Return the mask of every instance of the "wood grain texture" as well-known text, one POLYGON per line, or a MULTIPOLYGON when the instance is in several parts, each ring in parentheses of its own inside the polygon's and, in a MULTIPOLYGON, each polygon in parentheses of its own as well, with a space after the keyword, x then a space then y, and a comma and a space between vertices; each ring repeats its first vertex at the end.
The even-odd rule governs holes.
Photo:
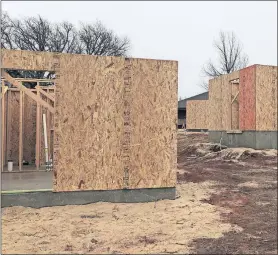
POLYGON ((9 104, 10 106, 9 111, 10 121, 7 128, 9 129, 9 136, 8 138, 10 142, 10 144, 9 148, 7 152, 7 159, 10 160, 15 161, 13 162, 18 163, 18 158, 19 152, 18 148, 19 148, 19 104, 20 93, 18 92, 14 92, 16 93, 10 93, 9 98, 9 104))
POLYGON ((231 105, 231 130, 239 130, 239 96, 240 98, 239 91, 239 84, 232 84, 230 85, 231 87, 232 100, 231 105))
POLYGON ((223 77, 221 76, 216 78, 209 81, 209 113, 208 124, 209 130, 223 130, 222 121, 223 117, 222 98, 222 91, 223 77))
MULTIPOLYGON (((25 96, 24 101, 24 105, 23 126, 23 158, 24 160, 29 162, 30 163, 34 163, 35 161, 35 151, 36 131, 36 102, 27 96, 25 96)), ((17 93, 12 91, 11 93, 17 93)))
POLYGON ((123 162, 121 156, 121 144, 123 133, 123 111, 124 107, 123 94, 123 88, 124 84, 123 75, 125 64, 124 58, 103 57, 76 55, 63 55, 60 62, 60 79, 56 85, 55 104, 56 111, 55 116, 54 174, 57 178, 54 182, 54 190, 59 191, 82 190, 96 190, 119 189, 123 188, 123 162))
POLYGON ((239 79, 239 71, 235 71, 229 74, 222 75, 222 86, 221 91, 222 97, 222 111, 221 109, 222 113, 222 130, 227 130, 231 129, 232 118, 231 109, 231 102, 233 97, 232 92, 232 85, 231 81, 238 79, 239 79))
POLYGON ((187 106, 186 123, 187 129, 208 129, 208 114, 209 100, 191 100, 187 102, 187 106))
POLYGON ((239 101, 239 126, 240 130, 256 130, 256 82, 255 78, 256 74, 256 65, 254 65, 240 70, 239 101))
POLYGON ((1 68, 7 69, 28 70, 37 70, 54 71, 55 69, 55 58, 59 57, 60 53, 41 52, 31 51, 11 50, 1 49, 1 58, 2 60, 1 65, 2 63, 1 68))
POLYGON ((177 148, 176 139, 177 107, 178 96, 177 93, 177 67, 177 62, 141 59, 131 59, 132 68, 131 83, 131 94, 132 102, 130 111, 131 115, 132 130, 131 135, 130 173, 129 188, 175 187, 176 181, 177 148))
POLYGON ((256 68, 256 131, 277 131, 277 66, 269 66, 257 65, 256 68))
POLYGON ((126 73, 126 59, 119 57, 102 57, 83 55, 40 53, 13 51, 5 51, 2 60, 4 67, 10 69, 43 70, 56 71, 54 130, 54 191, 96 190, 119 189, 123 188, 124 169, 122 144, 125 138, 126 127, 124 128, 126 110, 130 108, 131 121, 130 146, 130 172, 128 188, 174 187, 176 183, 176 165, 177 153, 176 134, 177 112, 177 62, 156 60, 134 59, 129 59, 130 73, 126 73), (126 106, 124 89, 127 76, 131 83, 129 95, 129 107, 126 106))

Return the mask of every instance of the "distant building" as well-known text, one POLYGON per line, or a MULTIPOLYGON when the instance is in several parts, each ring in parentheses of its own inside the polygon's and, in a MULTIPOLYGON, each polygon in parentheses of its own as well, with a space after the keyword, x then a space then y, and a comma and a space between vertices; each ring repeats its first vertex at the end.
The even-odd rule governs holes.
POLYGON ((178 128, 182 128, 184 124, 185 129, 186 127, 186 105, 187 101, 194 100, 208 100, 209 96, 209 92, 205 92, 200 94, 178 101, 178 128))

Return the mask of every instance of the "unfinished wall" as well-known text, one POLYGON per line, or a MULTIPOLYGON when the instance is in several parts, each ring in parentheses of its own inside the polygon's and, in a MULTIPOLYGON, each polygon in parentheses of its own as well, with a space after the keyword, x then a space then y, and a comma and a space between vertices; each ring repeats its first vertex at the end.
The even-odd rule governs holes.
POLYGON ((231 84, 231 91, 232 97, 231 106, 231 130, 239 130, 239 96, 240 98, 239 91, 239 84, 231 84))
POLYGON ((120 189, 123 188, 123 167, 121 146, 124 124, 123 119, 124 103, 123 98, 125 58, 102 57, 78 55, 63 55, 60 60, 60 78, 56 86, 54 163, 54 176, 55 174, 54 187, 55 191, 120 189))
POLYGON ((139 59, 126 59, 119 57, 100 57, 84 55, 58 54, 18 51, 4 51, 2 60, 4 68, 13 69, 42 70, 52 70, 56 72, 55 114, 54 163, 54 191, 94 190, 123 189, 126 169, 128 169, 128 189, 141 188, 174 187, 176 182, 176 167, 177 79, 177 62, 139 59))
POLYGON ((131 119, 130 156, 130 177, 129 184, 130 188, 174 187, 176 182, 176 167, 177 161, 176 152, 177 148, 176 137, 177 109, 177 62, 141 59, 131 59, 131 80, 130 89, 131 87, 130 99, 131 103, 130 108, 131 119))
POLYGON ((221 75, 220 77, 213 79, 209 81, 209 113, 208 124, 209 130, 221 130, 223 129, 222 122, 223 117, 222 96, 222 90, 223 78, 221 75))
MULTIPOLYGON (((5 100, 7 104, 5 112, 6 123, 5 144, 6 151, 5 158, 5 164, 9 160, 13 160, 17 165, 19 157, 19 108, 19 97, 20 93, 19 90, 13 89, 15 90, 8 90, 5 96, 5 100)), ((28 161, 30 164, 35 163, 36 131, 36 102, 25 94, 23 101, 23 160, 28 161)), ((41 164, 45 164, 45 156, 43 134, 43 127, 41 130, 41 160, 41 164)), ((51 153, 53 150, 53 140, 51 146, 51 153)), ((51 123, 51 127, 53 127, 53 123, 51 123)), ((53 119, 52 115, 49 116, 53 119)))
POLYGON ((232 85, 231 81, 235 80, 239 78, 239 70, 229 74, 223 75, 209 81, 209 111, 208 124, 209 130, 228 130, 232 128, 232 124, 231 117, 232 119, 231 103, 233 95, 232 89, 232 85))
POLYGON ((208 129, 208 114, 209 100, 191 100, 187 102, 187 110, 186 121, 187 129, 208 129))
MULTIPOLYGON (((36 102, 27 96, 25 94, 24 98, 24 102, 23 109, 24 109, 23 116, 23 159, 29 162, 30 163, 34 163, 35 159, 35 154, 36 134, 36 102)), ((19 92, 15 92, 13 93, 18 93, 19 95, 19 92)), ((18 138, 17 136, 17 140, 18 142, 18 138)))
POLYGON ((254 65, 240 70, 240 82, 239 89, 240 93, 239 100, 239 128, 242 130, 255 130, 256 128, 256 83, 255 79, 256 75, 256 65, 254 65))
POLYGON ((9 107, 8 105, 9 116, 10 120, 7 125, 8 135, 7 139, 8 141, 9 146, 7 148, 7 159, 16 162, 18 162, 19 148, 19 100, 19 92, 15 92, 17 93, 10 91, 7 92, 8 96, 8 101, 9 107))
POLYGON ((277 66, 269 66, 257 65, 256 68, 256 131, 277 131, 277 66))

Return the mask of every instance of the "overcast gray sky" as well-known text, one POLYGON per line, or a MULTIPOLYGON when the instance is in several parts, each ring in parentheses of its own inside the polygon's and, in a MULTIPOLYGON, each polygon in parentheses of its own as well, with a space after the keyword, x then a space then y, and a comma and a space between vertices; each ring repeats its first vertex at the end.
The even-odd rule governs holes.
POLYGON ((277 65, 277 2, 256 1, 236 2, 171 2, 98 2, 78 1, 74 2, 60 1, 51 2, 37 1, 2 2, 2 10, 8 12, 10 16, 19 18, 39 14, 45 18, 57 22, 65 20, 77 25, 81 22, 94 22, 98 19, 103 22, 105 26, 114 30, 117 34, 130 37, 132 45, 131 53, 132 57, 179 60, 179 96, 189 97, 204 91, 198 85, 202 79, 200 71, 204 63, 210 58, 215 59, 215 52, 212 45, 220 30, 234 31, 243 44, 244 50, 249 56, 250 64, 258 64, 277 65))

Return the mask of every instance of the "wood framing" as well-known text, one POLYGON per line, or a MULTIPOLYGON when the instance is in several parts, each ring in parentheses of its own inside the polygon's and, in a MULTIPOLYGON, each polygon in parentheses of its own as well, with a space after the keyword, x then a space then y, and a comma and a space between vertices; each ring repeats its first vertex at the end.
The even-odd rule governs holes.
POLYGON ((23 102, 24 92, 22 91, 20 91, 20 99, 19 116, 19 147, 18 152, 19 150, 19 171, 23 170, 22 169, 23 151, 23 102))
POLYGON ((236 130, 238 129, 242 131, 277 131, 277 66, 254 65, 226 75, 223 75, 210 81, 209 88, 209 100, 210 104, 209 113, 209 130, 215 131, 236 130))
MULTIPOLYGON (((175 187, 176 183, 176 160, 177 84, 177 62, 169 61, 138 59, 127 59, 120 57, 102 57, 83 55, 64 54, 18 51, 9 51, 5 50, 2 57, 3 69, 38 70, 54 71, 56 76, 54 128, 54 191, 96 190, 119 189, 125 188, 130 189, 144 188, 175 187)), ((43 107, 50 108, 40 102, 41 108, 37 107, 37 125, 41 124, 38 112, 43 112, 43 107)), ((49 107, 48 99, 42 99, 49 107)), ((37 137, 40 132, 41 128, 37 127, 37 137)), ((30 91, 36 98, 35 91, 30 91)), ((40 143, 37 141, 37 152, 40 143)), ((36 161, 39 164, 38 157, 36 161)))
POLYGON ((24 93, 37 102, 48 109, 50 112, 54 113, 54 108, 49 105, 48 103, 41 99, 39 95, 39 91, 38 91, 37 95, 32 92, 27 88, 21 84, 22 83, 18 81, 11 77, 8 73, 4 72, 3 75, 3 76, 5 79, 6 80, 12 84, 17 87, 24 92, 24 93))

